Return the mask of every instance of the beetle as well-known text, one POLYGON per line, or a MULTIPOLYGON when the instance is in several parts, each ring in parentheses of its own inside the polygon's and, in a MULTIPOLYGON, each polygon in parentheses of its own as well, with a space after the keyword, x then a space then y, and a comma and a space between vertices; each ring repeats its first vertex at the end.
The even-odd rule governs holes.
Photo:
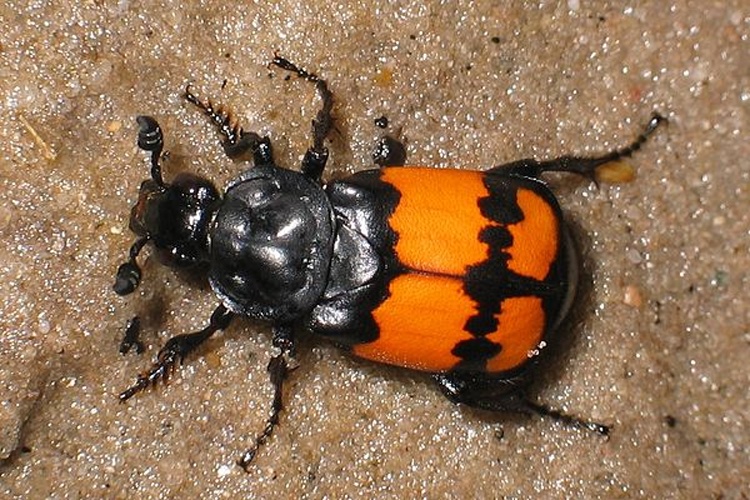
MULTIPOLYGON (((134 291, 142 279, 136 256, 150 242, 160 263, 173 267, 207 266, 209 284, 220 301, 203 330, 172 337, 158 353, 155 364, 118 397, 122 401, 168 377, 178 363, 239 315, 271 322, 275 352, 267 367, 275 391, 267 424, 237 463, 246 470, 277 424, 282 407, 282 390, 295 349, 295 331, 304 330, 332 341, 360 358, 430 373, 449 400, 486 410, 534 413, 607 435, 609 427, 557 411, 526 398, 525 391, 541 352, 559 328, 575 296, 578 268, 574 246, 557 200, 539 175, 551 171, 566 172, 594 180, 600 168, 635 153, 665 118, 655 112, 642 133, 627 147, 593 157, 565 156, 546 161, 526 159, 479 171, 404 166, 404 145, 386 135, 373 158, 380 167, 326 183, 321 178, 330 153, 324 143, 332 127, 333 96, 325 80, 276 55, 272 64, 314 84, 323 103, 312 123, 312 142, 297 172, 276 165, 269 138, 241 128, 226 110, 196 96, 188 85, 183 96, 217 126, 225 153, 231 158, 252 157, 253 165, 232 180, 222 194, 207 178, 181 172, 169 183, 162 178, 160 161, 165 139, 155 118, 139 115, 138 147, 150 153, 150 178, 144 181, 130 215, 130 228, 137 236, 126 261, 117 269, 114 291, 123 296, 134 291)), ((128 342, 133 343, 136 320, 128 325, 128 342)))

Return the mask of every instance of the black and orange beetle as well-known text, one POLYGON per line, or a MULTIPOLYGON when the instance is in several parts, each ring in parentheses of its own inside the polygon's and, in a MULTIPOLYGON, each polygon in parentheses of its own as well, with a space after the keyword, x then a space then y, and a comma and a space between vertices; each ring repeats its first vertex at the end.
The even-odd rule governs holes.
MULTIPOLYGON (((218 330, 225 329, 236 315, 270 321, 273 326, 273 344, 277 351, 267 366, 275 391, 271 415, 252 447, 237 462, 246 469, 261 445, 271 436, 282 407, 282 386, 288 374, 288 360, 295 352, 294 330, 301 328, 331 340, 361 358, 431 373, 449 400, 488 410, 532 412, 607 434, 608 427, 564 414, 528 400, 522 393, 539 353, 564 318, 575 293, 578 266, 571 239, 554 195, 539 176, 546 171, 568 172, 593 179, 598 168, 637 151, 664 118, 655 114, 642 134, 628 147, 595 158, 565 156, 548 161, 521 160, 482 172, 403 166, 403 146, 389 137, 379 147, 375 162, 382 166, 324 184, 320 179, 329 155, 324 142, 332 126, 332 96, 326 81, 277 56, 271 63, 315 84, 323 104, 312 124, 312 144, 302 160, 301 173, 276 166, 269 139, 235 125, 227 112, 197 98, 187 87, 185 97, 217 124, 226 154, 233 159, 251 153, 254 165, 234 179, 222 195, 208 179, 187 173, 178 174, 170 184, 163 180, 159 161, 164 142, 160 128, 154 118, 139 116, 138 146, 151 153, 151 178, 143 182, 130 218, 130 229, 138 236, 125 263, 118 269, 114 290, 122 296, 136 289, 142 275, 135 258, 146 243, 151 242, 160 261, 169 266, 207 265, 210 285, 221 301, 204 330, 171 338, 159 353, 154 366, 119 396, 122 402, 169 375, 175 365, 218 330)), ((137 320, 128 325, 128 342, 133 342, 137 320)))

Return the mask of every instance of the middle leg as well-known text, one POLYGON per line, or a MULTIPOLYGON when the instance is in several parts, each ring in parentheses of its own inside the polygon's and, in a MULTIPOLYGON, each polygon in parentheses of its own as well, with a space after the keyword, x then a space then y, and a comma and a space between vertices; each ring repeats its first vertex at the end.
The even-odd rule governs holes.
POLYGON ((217 331, 226 329, 235 315, 222 304, 215 309, 210 318, 209 325, 200 331, 176 336, 171 338, 159 352, 156 361, 148 372, 139 375, 135 384, 119 394, 120 401, 124 402, 148 387, 156 385, 160 380, 166 383, 178 362, 182 362, 186 356, 194 351, 217 331))
POLYGON ((283 407, 283 385, 290 370, 287 360, 295 356, 295 344, 292 327, 288 325, 275 325, 273 331, 273 345, 277 353, 270 359, 267 369, 274 392, 271 408, 271 413, 262 432, 256 436, 253 446, 242 454, 236 463, 249 473, 249 467, 260 449, 272 435, 275 428, 279 422, 279 417, 283 407))
POLYGON ((230 111, 222 106, 215 106, 210 99, 204 102, 191 92, 189 84, 185 90, 184 96, 187 101, 193 104, 203 111, 218 128, 219 132, 224 138, 222 146, 227 156, 233 159, 241 158, 248 152, 252 154, 255 165, 266 165, 274 163, 270 140, 267 136, 262 137, 254 132, 247 132, 234 120, 230 111))
POLYGON ((630 156, 641 148, 658 127, 661 124, 667 121, 664 117, 657 113, 653 113, 649 121, 637 138, 625 147, 611 151, 602 155, 587 157, 571 156, 567 155, 545 161, 537 161, 533 159, 527 159, 518 161, 492 168, 488 172, 495 172, 505 174, 516 174, 534 178, 538 178, 543 172, 565 172, 575 174, 597 182, 600 167, 613 163, 630 156))
POLYGON ((299 77, 308 81, 314 83, 322 101, 322 106, 312 123, 312 145, 307 151, 303 159, 301 168, 303 173, 314 180, 319 181, 328 159, 329 152, 323 143, 332 128, 333 120, 331 115, 333 104, 333 95, 329 89, 326 81, 314 74, 310 73, 284 58, 276 55, 271 64, 294 73, 299 77))

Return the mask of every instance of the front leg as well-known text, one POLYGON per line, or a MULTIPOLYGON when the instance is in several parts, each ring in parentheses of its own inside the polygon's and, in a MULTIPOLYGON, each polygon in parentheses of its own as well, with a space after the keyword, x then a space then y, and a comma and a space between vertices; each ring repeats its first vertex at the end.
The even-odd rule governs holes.
POLYGON ((283 385, 290 371, 287 359, 293 357, 296 350, 292 327, 288 325, 275 325, 273 331, 273 345, 277 353, 270 360, 267 368, 274 391, 274 395, 271 407, 271 413, 262 432, 258 434, 252 447, 245 452, 236 463, 249 473, 249 466, 254 459, 261 446, 265 444, 272 434, 279 421, 279 416, 283 408, 283 385))

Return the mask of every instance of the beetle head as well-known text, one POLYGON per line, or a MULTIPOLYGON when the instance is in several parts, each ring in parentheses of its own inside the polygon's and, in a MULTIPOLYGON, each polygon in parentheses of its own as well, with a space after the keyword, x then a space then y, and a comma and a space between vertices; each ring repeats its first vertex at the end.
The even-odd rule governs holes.
POLYGON ((131 210, 130 221, 130 228, 137 236, 147 238, 153 242, 159 262, 172 267, 185 267, 203 262, 207 259, 209 226, 221 199, 220 194, 211 182, 204 178, 188 173, 181 173, 169 185, 160 185, 153 179, 145 180, 141 185, 138 200, 131 210))
POLYGON ((138 116, 137 121, 139 126, 138 145, 141 149, 151 152, 151 178, 142 182, 137 203, 131 208, 130 229, 139 237, 130 248, 129 259, 118 268, 114 288, 115 293, 123 295, 133 292, 140 282, 141 274, 136 258, 147 242, 152 241, 159 262, 172 267, 185 267, 207 261, 208 255, 210 225, 221 202, 221 195, 209 180, 193 174, 181 173, 169 184, 163 181, 159 160, 163 146, 162 132, 156 120, 147 116, 138 116))

